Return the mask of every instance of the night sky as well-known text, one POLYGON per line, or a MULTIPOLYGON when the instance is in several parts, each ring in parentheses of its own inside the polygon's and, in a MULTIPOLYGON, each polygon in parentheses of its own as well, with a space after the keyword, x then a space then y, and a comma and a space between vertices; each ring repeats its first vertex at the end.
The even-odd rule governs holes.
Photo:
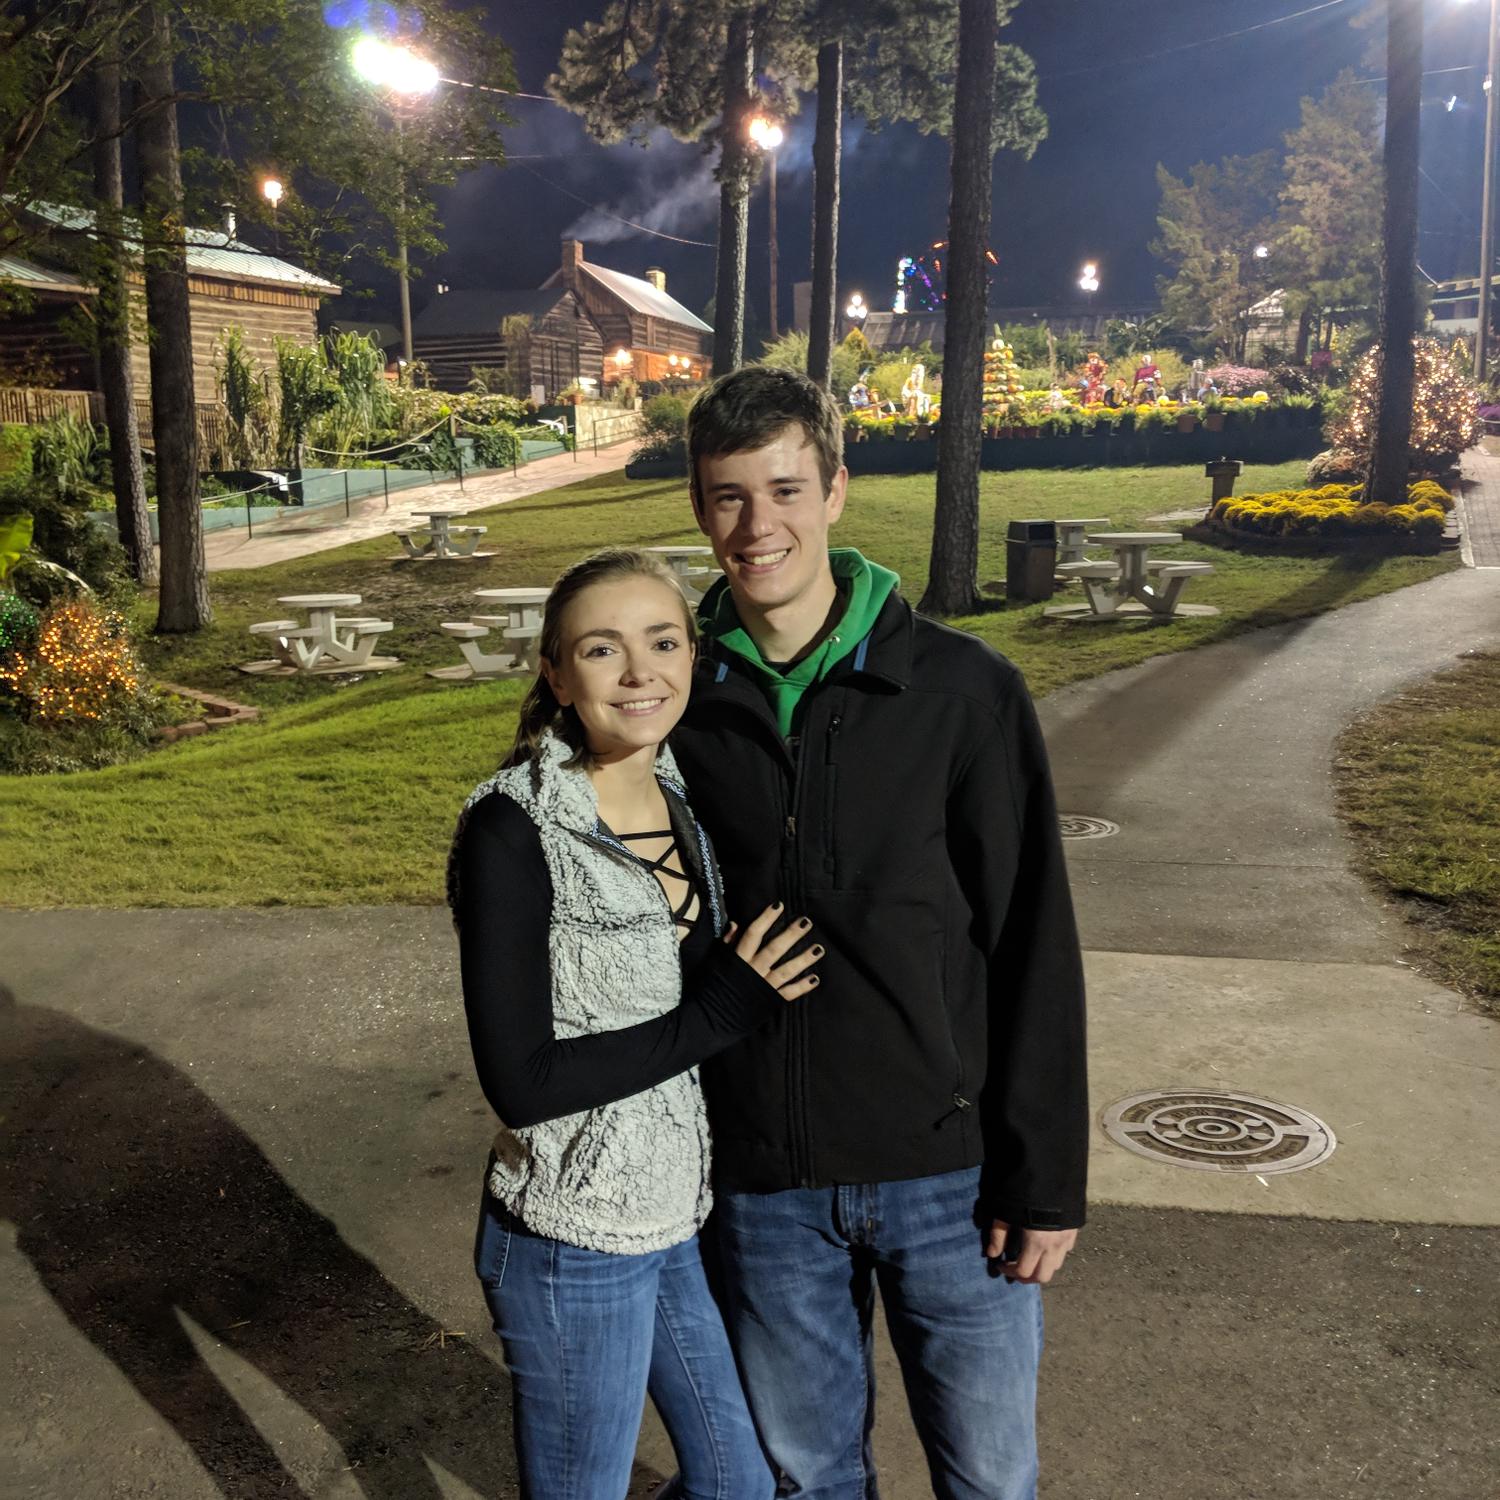
MULTIPOLYGON (((1085 258, 1099 261, 1102 305, 1151 297, 1158 270, 1146 247, 1155 231, 1157 161, 1180 174, 1195 162, 1272 147, 1297 122, 1300 97, 1317 92, 1345 66, 1377 81, 1384 68, 1366 61, 1383 36, 1381 0, 1203 0, 1186 5, 1150 0, 1025 0, 1005 35, 1035 58, 1051 133, 1028 163, 1002 153, 994 173, 995 300, 1014 306, 1082 301, 1074 283, 1085 258), (1350 21, 1374 13, 1376 25, 1355 28, 1350 21)), ((534 286, 557 264, 558 238, 569 232, 584 238, 589 258, 635 274, 660 264, 673 294, 697 311, 712 295, 714 250, 633 232, 585 207, 588 203, 687 240, 713 241, 717 206, 709 156, 664 136, 646 148, 593 144, 575 118, 554 103, 516 100, 505 144, 513 165, 469 173, 440 197, 449 250, 425 276, 457 287, 534 286)), ((1421 263, 1435 279, 1477 269, 1487 5, 1481 0, 1429 0, 1424 98, 1421 263)), ((871 131, 846 118, 839 282, 877 307, 889 307, 897 259, 946 236, 947 144, 907 126, 871 131)), ((779 210, 783 322, 790 318, 792 281, 806 278, 810 252, 812 108, 810 99, 780 152, 779 210)), ((541 93, 566 29, 601 10, 586 0, 559 0, 549 5, 492 3, 492 28, 512 47, 522 90, 541 93)), ((750 300, 761 323, 766 301, 766 187, 761 182, 752 209, 750 300)), ((414 299, 420 308, 431 293, 418 282, 414 299)))

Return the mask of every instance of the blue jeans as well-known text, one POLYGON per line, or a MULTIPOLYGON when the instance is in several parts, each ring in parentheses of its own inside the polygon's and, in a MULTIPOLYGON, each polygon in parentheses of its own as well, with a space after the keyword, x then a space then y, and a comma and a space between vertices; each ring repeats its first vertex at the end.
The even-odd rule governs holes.
POLYGON ((870 1437, 874 1418, 872 1325, 877 1284, 937 1500, 1034 1500, 1036 1492, 1035 1391, 1043 1338, 1040 1288, 1008 1282, 987 1263, 975 1219, 978 1168, 915 1180, 758 1194, 719 1194, 713 1223, 723 1271, 723 1305, 755 1422, 781 1480, 777 1494, 809 1500, 878 1500, 870 1437))
POLYGON ((475 1246, 475 1265, 510 1374, 515 1438, 523 1500, 622 1500, 627 1490, 648 1390, 672 1441, 681 1472, 667 1492, 676 1500, 772 1500, 774 1483, 751 1422, 719 1310, 710 1296, 696 1238, 663 1251, 634 1255, 595 1252, 532 1234, 485 1190, 475 1246))

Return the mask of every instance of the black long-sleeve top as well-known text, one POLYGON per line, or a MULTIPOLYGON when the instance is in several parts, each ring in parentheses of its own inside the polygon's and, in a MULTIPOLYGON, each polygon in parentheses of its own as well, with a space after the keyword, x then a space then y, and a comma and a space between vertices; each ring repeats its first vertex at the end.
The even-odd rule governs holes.
POLYGON ((725 943, 686 941, 682 1003, 656 1018, 617 1030, 559 1039, 554 1030, 549 938, 554 894, 538 830, 529 815, 505 794, 496 791, 473 806, 459 850, 457 919, 465 1009, 476 1070, 486 1098, 507 1127, 520 1128, 593 1108, 642 1092, 696 1065, 759 1028, 785 1004, 777 990, 725 943), (691 955, 704 945, 708 951, 695 963, 691 955))

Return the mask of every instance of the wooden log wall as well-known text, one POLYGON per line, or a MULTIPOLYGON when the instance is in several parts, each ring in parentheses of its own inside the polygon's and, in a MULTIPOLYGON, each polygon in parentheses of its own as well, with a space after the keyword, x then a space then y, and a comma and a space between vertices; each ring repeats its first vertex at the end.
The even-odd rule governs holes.
MULTIPOLYGON (((317 297, 304 292, 189 276, 195 394, 199 403, 216 401, 218 394, 215 366, 225 329, 237 324, 244 332, 246 347, 252 358, 274 379, 274 338, 279 335, 310 344, 316 336, 317 297)), ((144 396, 150 392, 149 349, 142 315, 134 320, 135 335, 132 346, 132 362, 137 391, 144 396)))

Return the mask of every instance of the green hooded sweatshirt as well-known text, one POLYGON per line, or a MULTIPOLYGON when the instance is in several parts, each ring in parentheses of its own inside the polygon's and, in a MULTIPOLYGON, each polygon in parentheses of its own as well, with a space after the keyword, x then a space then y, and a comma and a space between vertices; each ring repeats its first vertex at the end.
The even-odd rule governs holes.
POLYGON ((699 621, 704 635, 749 664, 765 692, 783 738, 792 734, 799 702, 807 688, 824 677, 839 662, 852 653, 871 630, 888 597, 899 587, 899 575, 867 560, 855 549, 830 549, 830 566, 846 605, 837 625, 815 650, 783 672, 768 664, 742 623, 727 584, 720 585, 704 602, 699 621))

